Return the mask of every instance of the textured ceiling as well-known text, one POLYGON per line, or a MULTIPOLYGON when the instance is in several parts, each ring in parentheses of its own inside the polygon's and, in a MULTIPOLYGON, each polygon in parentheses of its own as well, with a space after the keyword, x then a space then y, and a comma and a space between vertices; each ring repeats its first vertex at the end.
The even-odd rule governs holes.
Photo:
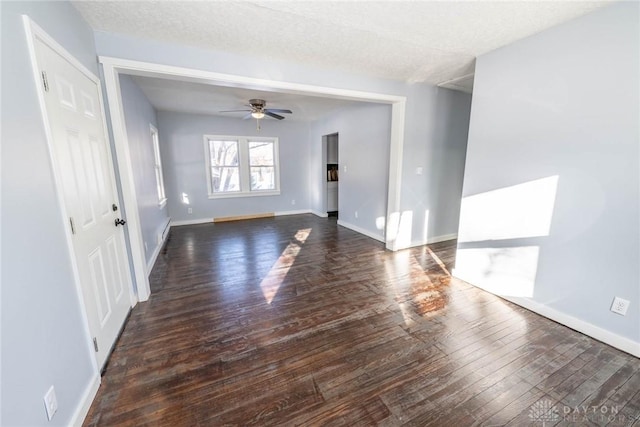
MULTIPOLYGON (((591 11, 608 3, 608 1, 587 2, 575 1, 323 1, 98 1, 73 1, 75 6, 94 29, 216 50, 250 55, 262 58, 296 62, 320 68, 341 70, 358 74, 410 82, 425 82, 467 92, 472 92, 474 63, 477 56, 591 11)), ((242 108, 250 98, 263 98, 271 108, 289 108, 295 113, 287 116, 288 120, 314 120, 333 110, 353 103, 342 100, 233 88, 147 77, 133 77, 155 108, 163 110, 216 115, 222 110, 242 108)), ((243 113, 227 113, 228 117, 244 117, 243 113)))
POLYGON ((243 118, 247 113, 219 113, 224 110, 244 109, 250 99, 255 98, 267 100, 266 108, 292 109, 293 114, 282 114, 288 121, 312 121, 320 118, 330 112, 343 107, 354 104, 356 102, 336 99, 261 91, 239 88, 218 86, 158 78, 131 76, 142 90, 152 105, 158 110, 182 112, 194 114, 219 115, 234 118, 243 118))
MULTIPOLYGON (((574 1, 253 1, 75 1, 74 5, 94 29, 230 52, 247 54, 270 59, 277 59, 402 81, 438 84, 461 78, 472 73, 475 57, 603 6, 607 1, 586 2, 574 1)), ((470 85, 463 82, 462 89, 470 85)))

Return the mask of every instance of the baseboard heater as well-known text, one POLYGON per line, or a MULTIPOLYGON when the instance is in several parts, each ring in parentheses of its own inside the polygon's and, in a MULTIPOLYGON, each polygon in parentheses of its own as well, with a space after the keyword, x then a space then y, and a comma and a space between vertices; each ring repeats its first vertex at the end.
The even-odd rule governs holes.
POLYGON ((170 228, 171 220, 169 217, 162 232, 159 234, 158 239, 158 244, 162 244, 164 241, 168 232, 170 228))
POLYGON ((213 221, 215 223, 227 222, 245 220, 251 219, 268 218, 274 217, 276 213, 262 213, 260 214, 242 215, 238 216, 234 216, 214 218, 213 221))

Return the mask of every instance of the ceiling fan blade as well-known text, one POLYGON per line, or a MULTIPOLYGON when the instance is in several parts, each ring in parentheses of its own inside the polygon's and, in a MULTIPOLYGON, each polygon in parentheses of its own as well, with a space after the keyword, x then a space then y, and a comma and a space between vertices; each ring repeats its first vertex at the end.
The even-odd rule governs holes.
POLYGON ((275 109, 267 108, 266 107, 265 112, 279 113, 283 113, 292 114, 292 111, 288 109, 275 109))
POLYGON ((264 114, 271 117, 279 120, 283 120, 285 117, 279 115, 272 112, 266 109, 264 114))
POLYGON ((219 111, 220 113, 237 112, 249 112, 253 110, 243 109, 241 110, 229 110, 219 111))
POLYGON ((243 117, 242 119, 245 120, 252 118, 252 114, 250 111, 250 113, 243 117))

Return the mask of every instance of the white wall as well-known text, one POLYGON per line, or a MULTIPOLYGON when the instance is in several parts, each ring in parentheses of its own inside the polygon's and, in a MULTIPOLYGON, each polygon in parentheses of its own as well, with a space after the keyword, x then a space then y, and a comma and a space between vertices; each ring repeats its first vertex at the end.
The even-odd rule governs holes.
POLYGON ((90 70, 97 73, 93 32, 68 2, 1 2, 1 84, 2 90, 1 215, 2 237, 1 266, 1 400, 0 425, 8 426, 68 425, 89 384, 97 375, 93 367, 79 301, 75 286, 64 232, 67 222, 62 218, 53 182, 53 174, 22 22, 21 14, 28 15, 90 70), (43 401, 44 394, 52 383, 55 387, 59 408, 52 422, 47 421, 43 401))
MULTIPOLYGON (((146 262, 150 266, 154 259, 154 255, 160 248, 161 244, 158 239, 158 235, 162 233, 169 219, 166 205, 161 208, 158 204, 155 170, 155 160, 152 140, 150 130, 150 125, 158 128, 156 112, 136 83, 128 75, 120 75, 120 83, 125 121, 131 159, 133 165, 134 181, 139 215, 145 249, 146 262)), ((158 138, 164 137, 160 133, 158 138)))
POLYGON ((478 58, 472 107, 456 270, 458 277, 502 295, 514 298, 522 304, 596 337, 640 354, 640 206, 639 169, 640 153, 639 130, 639 4, 634 2, 622 2, 541 33, 478 58), (615 295, 632 301, 628 314, 624 317, 608 311, 615 295))
POLYGON ((256 120, 238 120, 240 119, 159 111, 158 118, 162 154, 169 213, 173 221, 190 221, 205 220, 210 221, 214 218, 262 213, 277 213, 310 209, 309 200, 308 170, 309 158, 309 125, 305 122, 266 120, 261 120, 261 131, 256 131, 256 120), (263 136, 279 137, 280 180, 280 195, 268 196, 209 199, 207 186, 204 145, 203 138, 204 134, 213 135, 263 136), (187 195, 189 204, 183 202, 183 193, 187 195), (193 209, 192 214, 188 214, 188 208, 193 209))
MULTIPOLYGON (((404 169, 401 186, 401 207, 405 211, 414 213, 411 225, 407 227, 406 246, 423 242, 425 238, 424 225, 424 210, 429 209, 435 220, 430 219, 428 227, 434 238, 456 232, 449 219, 456 217, 456 206, 459 202, 459 192, 452 191, 447 204, 441 203, 443 194, 430 193, 429 188, 434 182, 447 183, 449 178, 459 176, 463 171, 459 168, 463 162, 460 147, 466 138, 462 138, 462 132, 440 133, 439 114, 446 111, 452 114, 460 130, 466 130, 469 96, 423 84, 410 84, 280 61, 201 49, 102 32, 95 32, 96 46, 100 55, 116 57, 265 79, 402 96, 407 97, 403 163, 404 169), (441 150, 450 150, 450 160, 430 166, 429 159, 436 159, 430 155, 441 150), (449 103, 442 101, 448 97, 459 98, 456 110, 452 110, 449 103), (416 162, 420 162, 424 170, 424 175, 415 175, 416 162), (440 109, 439 102, 444 102, 444 106, 440 109), (455 148, 446 147, 450 142, 455 148)), ((174 212, 170 206, 169 212, 173 218, 174 212)))
POLYGON ((388 105, 363 103, 354 107, 343 108, 312 124, 310 137, 311 151, 311 163, 309 168, 311 203, 311 209, 317 213, 326 213, 326 143, 321 142, 324 135, 339 133, 338 153, 339 163, 339 184, 338 202, 340 223, 384 242, 384 229, 376 226, 376 218, 385 218, 387 210, 387 198, 391 107, 388 105))

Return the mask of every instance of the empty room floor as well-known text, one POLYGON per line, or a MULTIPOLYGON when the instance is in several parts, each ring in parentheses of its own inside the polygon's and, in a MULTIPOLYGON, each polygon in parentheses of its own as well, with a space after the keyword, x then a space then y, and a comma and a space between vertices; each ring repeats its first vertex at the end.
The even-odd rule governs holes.
POLYGON ((85 426, 145 425, 187 426, 310 425, 520 426, 525 425, 640 425, 640 360, 451 277, 456 242, 447 242, 395 252, 386 251, 382 243, 336 225, 336 219, 298 215, 236 222, 175 227, 152 272, 152 297, 135 307, 105 371, 100 388, 86 420, 85 426))

